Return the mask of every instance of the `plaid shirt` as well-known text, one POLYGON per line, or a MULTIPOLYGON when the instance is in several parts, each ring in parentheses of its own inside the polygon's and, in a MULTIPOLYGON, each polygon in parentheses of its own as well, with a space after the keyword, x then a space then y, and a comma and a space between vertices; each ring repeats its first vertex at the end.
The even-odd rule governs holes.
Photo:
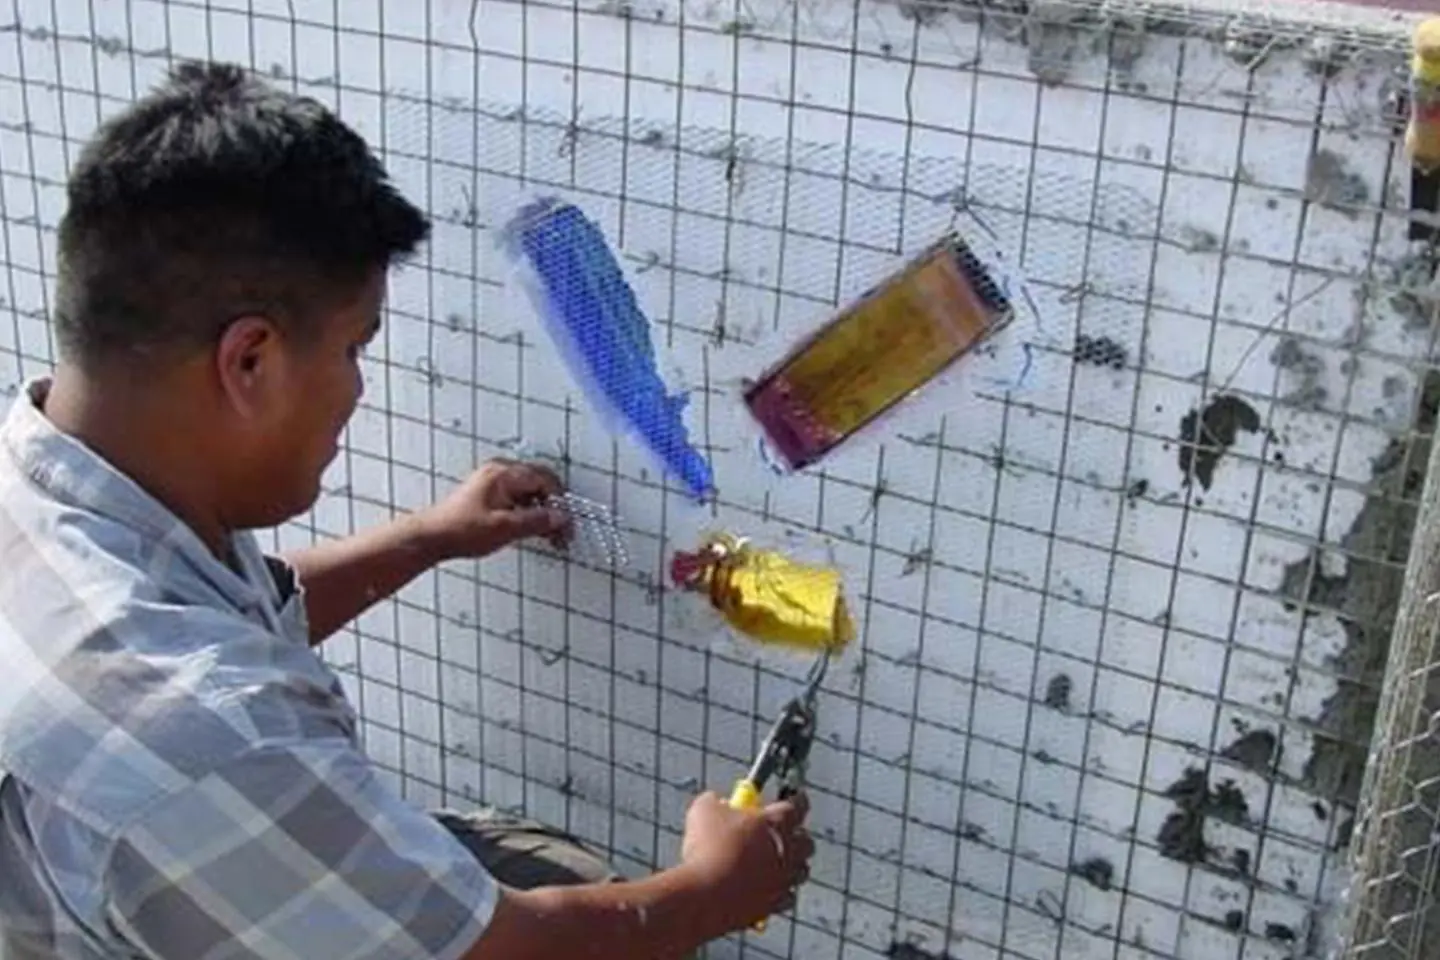
POLYGON ((480 936, 494 909, 499 886, 434 818, 408 805, 380 781, 357 746, 355 718, 337 679, 308 646, 302 596, 288 567, 262 554, 250 533, 234 537, 234 565, 223 564, 172 514, 85 446, 58 432, 35 406, 47 386, 43 379, 27 386, 0 429, 0 958, 267 958, 304 959, 458 957, 480 936))

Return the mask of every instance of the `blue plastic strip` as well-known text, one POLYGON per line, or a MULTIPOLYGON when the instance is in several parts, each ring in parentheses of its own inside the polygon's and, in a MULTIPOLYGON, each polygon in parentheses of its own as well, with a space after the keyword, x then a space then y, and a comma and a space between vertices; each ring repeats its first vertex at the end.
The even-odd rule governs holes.
POLYGON ((522 208, 504 231, 503 238, 513 255, 524 259, 531 271, 532 296, 538 294, 540 313, 590 401, 618 418, 645 444, 667 472, 681 481, 692 497, 702 500, 714 492, 711 466, 689 440, 682 416, 687 399, 683 394, 669 395, 657 369, 649 324, 601 230, 573 205, 554 199, 544 199, 522 208))

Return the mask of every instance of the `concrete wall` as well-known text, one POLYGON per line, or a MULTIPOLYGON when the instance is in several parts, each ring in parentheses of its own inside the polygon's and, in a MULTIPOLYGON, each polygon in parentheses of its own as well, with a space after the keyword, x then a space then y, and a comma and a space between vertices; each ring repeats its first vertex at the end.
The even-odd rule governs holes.
POLYGON ((0 377, 10 392, 51 358, 45 319, 64 171, 97 119, 157 80, 172 55, 235 58, 335 105, 385 152, 390 170, 438 221, 424 260, 395 276, 385 336, 367 362, 368 396, 314 513, 276 533, 281 544, 341 534, 430 500, 484 457, 519 450, 555 459, 578 492, 614 505, 627 523, 631 563, 618 574, 534 551, 429 575, 330 645, 364 713, 369 751, 416 802, 520 807, 607 846, 631 872, 674 858, 686 800, 699 786, 727 789, 806 664, 739 644, 695 601, 663 587, 669 554, 717 525, 842 565, 862 639, 828 678, 812 772, 818 862, 795 917, 711 951, 814 958, 891 956, 1272 958, 1310 955, 1325 935, 1393 607, 1421 459, 1406 460, 1430 345, 1419 268, 1403 219, 1409 176, 1381 114, 1401 58, 1383 50, 1389 17, 1362 43, 1301 24, 1036 3, 1027 17, 891 3, 506 2, 18 2, 0 18, 0 217, 5 225, 0 377), (767 468, 736 390, 802 334, 950 225, 960 228, 1008 284, 1020 316, 997 343, 810 473, 782 478, 767 468), (690 391, 689 424, 712 458, 721 495, 715 509, 695 507, 630 444, 615 441, 590 412, 493 246, 493 230, 522 200, 547 193, 575 199, 622 253, 673 387, 690 391), (1078 335, 1114 342, 1120 370, 1076 360, 1078 335), (1201 425, 1225 443, 1194 455, 1201 425))

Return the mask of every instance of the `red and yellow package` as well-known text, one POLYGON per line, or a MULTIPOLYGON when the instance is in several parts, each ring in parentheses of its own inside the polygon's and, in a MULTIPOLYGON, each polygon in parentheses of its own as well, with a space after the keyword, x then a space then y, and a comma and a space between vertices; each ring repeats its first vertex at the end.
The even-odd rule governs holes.
POLYGON ((911 260, 902 270, 860 297, 826 325, 796 346, 785 358, 745 390, 745 404, 764 429, 773 448, 792 470, 809 466, 945 370, 949 366, 1012 321, 1014 312, 1008 299, 959 235, 952 232, 911 260))
POLYGON ((725 534, 708 536, 695 552, 677 552, 671 564, 672 581, 680 587, 708 595, 711 605, 738 631, 764 644, 838 655, 855 637, 855 627, 844 598, 840 572, 835 568, 798 562, 777 551, 757 548, 744 539, 725 534))

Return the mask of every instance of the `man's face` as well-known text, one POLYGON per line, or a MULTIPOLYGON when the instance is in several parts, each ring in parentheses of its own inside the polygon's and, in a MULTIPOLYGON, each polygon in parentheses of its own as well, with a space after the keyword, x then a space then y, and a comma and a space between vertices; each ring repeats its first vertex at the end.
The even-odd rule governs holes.
POLYGON ((274 345, 263 362, 268 363, 263 410, 250 431, 242 496, 249 501, 243 512, 254 518, 247 526, 271 526, 309 510, 318 496, 324 472, 338 452, 339 440, 364 391, 359 362, 364 347, 377 333, 386 275, 378 270, 356 295, 325 318, 319 331, 305 342, 283 339, 274 345))

